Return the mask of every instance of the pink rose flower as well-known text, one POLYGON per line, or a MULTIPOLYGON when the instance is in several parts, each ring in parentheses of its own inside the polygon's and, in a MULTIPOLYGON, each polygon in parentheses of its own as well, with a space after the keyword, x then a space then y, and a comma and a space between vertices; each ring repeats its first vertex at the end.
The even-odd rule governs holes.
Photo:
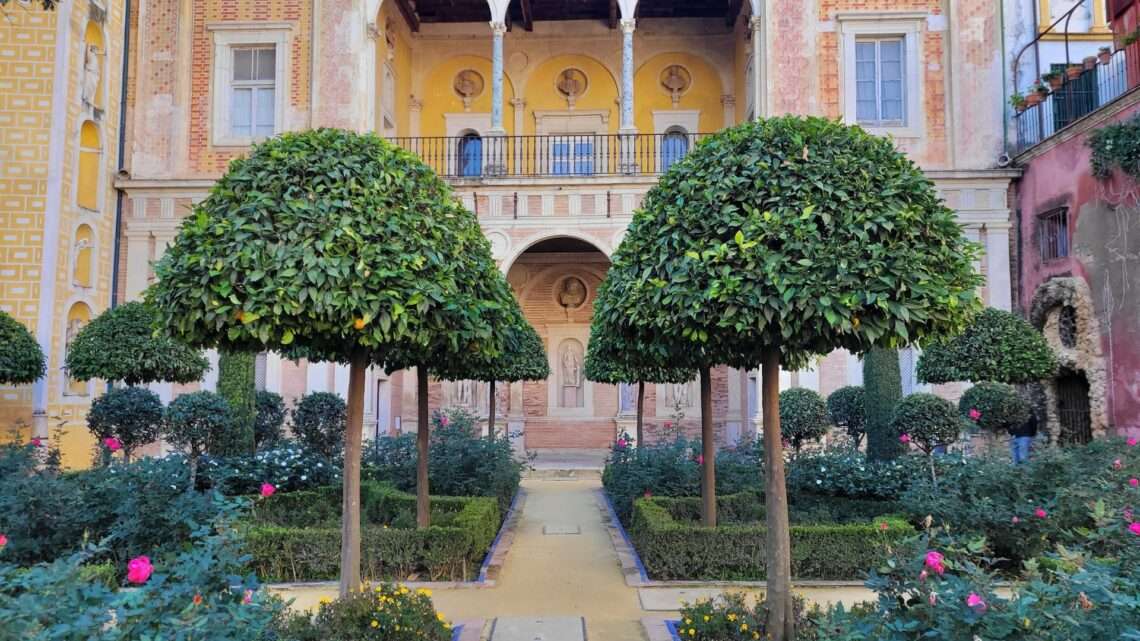
POLYGON ((644 491, 643 497, 647 499, 652 497, 652 492, 648 489, 644 491))
POLYGON ((904 444, 906 444, 910 443, 911 439, 911 437, 907 434, 903 434, 899 436, 899 441, 904 444))
POLYGON ((1140 479, 1136 478, 1131 478, 1128 482, 1130 486, 1135 488, 1136 487, 1140 486, 1140 479))
POLYGON ((672 428, 673 426, 672 422, 668 422, 668 421, 663 424, 664 428, 669 429, 667 428, 672 428))
POLYGON ((935 606, 937 603, 937 594, 933 592, 929 594, 928 599, 930 606, 935 606))
POLYGON ((247 589, 244 593, 242 603, 247 605, 252 603, 253 590, 247 589))
POLYGON ((440 422, 441 426, 446 427, 448 426, 450 421, 448 416, 444 415, 442 415, 440 419, 440 422))
POLYGON ((928 577, 929 576, 927 570, 926 571, 925 569, 920 572, 919 576, 919 580, 921 581, 925 581, 928 577))
POLYGON ((1020 522, 1020 518, 1016 515, 1012 517, 1011 522, 1016 525, 1020 522))
POLYGON ((971 592, 968 596, 966 602, 969 607, 979 612, 979 613, 983 612, 987 609, 987 605, 983 598, 975 592, 971 592))
POLYGON ((976 422, 979 421, 982 415, 980 411, 975 408, 971 408, 968 414, 970 419, 976 422))
POLYGON ((1035 516, 1042 519, 1047 518, 1048 514, 1043 508, 1039 507, 1033 512, 1035 516))
POLYGON ((696 460, 698 464, 699 465, 703 465, 704 461, 703 454, 699 455, 696 460))
POLYGON ((5 534, 0 534, 0 548, 2 548, 6 546, 8 542, 8 539, 5 534))
POLYGON ((270 483, 266 482, 261 484, 260 489, 260 496, 264 498, 268 498, 274 494, 276 490, 275 486, 270 483))
POLYGON ((1112 466, 1114 470, 1118 470, 1122 469, 1123 465, 1121 460, 1119 459, 1115 459, 1112 464, 1112 466))
POLYGON ((108 437, 104 438, 102 442, 105 447, 112 452, 118 451, 123 448, 120 440, 114 437, 108 437))
POLYGON ((617 447, 620 448, 625 448, 627 445, 627 441, 624 439, 619 439, 617 442, 617 447))
POLYGON ((1123 515, 1125 520, 1131 522, 1133 519, 1133 512, 1130 507, 1126 507, 1123 511, 1123 515))
POLYGON ((885 531, 889 529, 889 525, 885 522, 881 523, 880 522, 879 528, 881 531, 885 531))
POLYGON ((943 575, 945 571, 944 560, 944 556, 939 552, 931 550, 926 553, 925 560, 925 566, 939 575, 943 575))
POLYGON ((1126 442, 1128 446, 1132 447, 1137 445, 1140 441, 1137 437, 1129 437, 1126 442))
POLYGON ((38 437, 33 437, 30 442, 33 447, 37 448, 44 447, 42 438, 38 437))
POLYGON ((1134 522, 1129 525, 1129 530, 1132 534, 1140 536, 1140 522, 1134 522))
POLYGON ((139 556, 129 561, 128 566, 127 581, 136 584, 143 584, 149 579, 153 572, 153 567, 148 556, 139 556))

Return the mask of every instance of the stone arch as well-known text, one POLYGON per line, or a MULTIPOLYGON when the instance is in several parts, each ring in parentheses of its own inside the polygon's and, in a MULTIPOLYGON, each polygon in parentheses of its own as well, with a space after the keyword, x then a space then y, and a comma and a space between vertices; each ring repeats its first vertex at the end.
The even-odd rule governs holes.
MULTIPOLYGON (((63 338, 60 363, 65 363, 68 350, 71 342, 79 331, 92 320, 92 308, 85 300, 74 300, 69 303, 67 313, 63 321, 63 330, 60 334, 63 338)), ((62 395, 66 397, 87 397, 91 396, 92 381, 77 381, 70 378, 65 369, 62 381, 62 395)))
POLYGON ((1107 369, 1104 357, 1102 340, 1090 289, 1083 279, 1072 277, 1050 279, 1037 287, 1028 319, 1045 337, 1057 356, 1060 368, 1056 375, 1041 386, 1045 401, 1046 424, 1051 442, 1058 442, 1061 424, 1058 409, 1058 382, 1064 374, 1083 375, 1088 383, 1089 418, 1093 437, 1105 437, 1109 426, 1107 369), (1061 335, 1061 316, 1066 307, 1075 312, 1075 341, 1070 347, 1061 335))
POLYGON ((85 120, 81 125, 79 133, 79 146, 77 179, 75 185, 75 199, 78 206, 84 209, 92 211, 99 211, 101 202, 101 181, 103 149, 100 127, 92 120, 85 120))
POLYGON ((81 288, 93 288, 95 282, 97 265, 96 261, 97 251, 97 235, 93 226, 85 222, 76 225, 72 237, 70 256, 71 276, 71 286, 81 288))
POLYGON ((501 270, 503 274, 507 274, 518 259, 530 249, 543 241, 560 238, 569 238, 588 243, 609 259, 612 255, 614 248, 600 238, 589 233, 578 230, 545 230, 527 239, 524 243, 510 246, 505 256, 501 262, 501 270))

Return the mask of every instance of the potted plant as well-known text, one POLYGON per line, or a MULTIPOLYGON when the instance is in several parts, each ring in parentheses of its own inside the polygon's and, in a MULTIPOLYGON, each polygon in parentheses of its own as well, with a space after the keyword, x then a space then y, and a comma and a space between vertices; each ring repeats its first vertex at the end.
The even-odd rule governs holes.
POLYGON ((1128 33, 1124 36, 1122 40, 1122 47, 1127 47, 1132 45, 1137 42, 1138 39, 1140 39, 1140 30, 1128 33))
POLYGON ((1027 109, 1027 104, 1026 97, 1016 91, 1009 99, 1012 106, 1019 114, 1027 109))
POLYGON ((1063 84, 1064 79, 1061 73, 1057 71, 1051 71, 1041 75, 1041 80, 1049 85, 1052 90, 1059 90, 1063 84))
POLYGON ((1034 83, 1031 92, 1026 95, 1026 107, 1028 108, 1043 102, 1050 90, 1040 81, 1034 83))
POLYGON ((1099 48, 1097 57, 1101 65, 1108 65, 1111 61, 1112 55, 1112 51, 1111 47, 1107 46, 1103 46, 1099 48))
POLYGON ((1098 60, 1098 56, 1086 56, 1082 61, 1084 70, 1090 70, 1094 69, 1097 64, 1098 60))
POLYGON ((1066 70, 1066 74, 1069 80, 1075 80, 1079 79, 1082 74, 1084 70, 1084 66, 1077 64, 1070 64, 1066 70))

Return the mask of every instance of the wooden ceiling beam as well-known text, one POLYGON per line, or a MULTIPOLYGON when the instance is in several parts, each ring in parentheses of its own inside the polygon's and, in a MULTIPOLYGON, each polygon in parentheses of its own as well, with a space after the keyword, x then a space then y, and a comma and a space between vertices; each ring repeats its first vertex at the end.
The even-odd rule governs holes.
POLYGON ((727 0, 726 26, 733 27, 741 11, 742 5, 742 0, 727 0))
POLYGON ((533 11, 531 3, 531 0, 520 0, 523 25, 525 30, 529 32, 533 30, 533 11))
POLYGON ((415 9, 410 0, 396 0, 396 4, 399 11, 404 18, 409 27, 412 32, 419 32, 420 28, 420 19, 415 9))
POLYGON ((619 9, 617 0, 610 0, 609 5, 609 17, 608 21, 610 30, 617 29, 619 22, 619 9))

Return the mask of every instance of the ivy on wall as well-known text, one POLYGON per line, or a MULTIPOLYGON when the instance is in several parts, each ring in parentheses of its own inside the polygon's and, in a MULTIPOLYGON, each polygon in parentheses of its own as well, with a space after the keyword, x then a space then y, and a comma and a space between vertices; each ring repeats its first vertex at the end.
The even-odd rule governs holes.
POLYGON ((1099 178, 1107 178, 1115 168, 1136 179, 1140 179, 1140 116, 1125 121, 1109 125, 1093 131, 1089 138, 1088 144, 1092 150, 1091 165, 1093 174, 1099 178))

